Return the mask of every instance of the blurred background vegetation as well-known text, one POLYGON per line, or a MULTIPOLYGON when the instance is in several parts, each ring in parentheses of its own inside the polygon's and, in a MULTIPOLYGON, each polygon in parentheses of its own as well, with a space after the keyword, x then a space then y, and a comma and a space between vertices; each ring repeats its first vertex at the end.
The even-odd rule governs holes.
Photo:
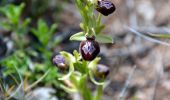
MULTIPOLYGON (((34 88, 34 86, 38 84, 39 87, 43 87, 47 86, 53 88, 52 90, 55 91, 57 90, 59 92, 53 92, 54 95, 59 96, 57 97, 63 99, 69 98, 64 91, 58 88, 59 84, 60 84, 57 80, 58 75, 57 70, 51 63, 51 59, 54 49, 62 40, 62 36, 59 38, 54 36, 57 31, 57 27, 60 19, 60 14, 62 10, 63 4, 68 2, 64 1, 60 2, 61 1, 48 0, 50 1, 44 0, 2 0, 0 3, 0 20, 1 18, 0 27, 0 67, 1 76, 0 78, 1 88, 0 99, 14 99, 19 100, 28 98, 33 100, 34 96, 29 97, 30 89, 34 88)), ((50 90, 49 88, 44 91, 50 90)))
MULTIPOLYGON (((52 55, 64 50, 72 53, 74 49, 78 50, 79 42, 69 41, 69 37, 73 34, 80 31, 79 25, 81 18, 74 4, 74 0, 0 0, 0 100, 4 100, 8 99, 13 100, 70 100, 78 100, 80 99, 77 94, 69 95, 58 86, 62 83, 57 80, 60 75, 57 68, 52 65, 51 60, 52 55)), ((116 6, 116 12, 108 17, 103 17, 102 21, 106 24, 106 29, 105 33, 110 35, 114 38, 116 42, 114 45, 110 44, 104 45, 101 44, 101 52, 99 56, 103 58, 100 63, 110 66, 111 72, 110 76, 108 78, 108 84, 105 89, 103 97, 103 100, 113 100, 113 98, 117 100, 126 80, 134 65, 137 66, 128 88, 125 96, 127 100, 168 100, 170 97, 170 56, 169 49, 170 19, 170 11, 169 13, 170 5, 170 0, 111 0, 116 6), (127 26, 133 28, 133 29, 126 28, 127 26)), ((89 82, 90 88, 94 88, 92 84, 89 82)))

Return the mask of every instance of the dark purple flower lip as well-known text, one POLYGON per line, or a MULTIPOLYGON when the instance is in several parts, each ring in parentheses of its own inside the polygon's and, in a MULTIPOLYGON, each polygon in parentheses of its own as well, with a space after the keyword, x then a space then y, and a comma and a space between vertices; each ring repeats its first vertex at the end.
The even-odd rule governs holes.
POLYGON ((112 2, 105 0, 98 0, 98 3, 96 9, 97 11, 106 16, 107 16, 115 11, 116 7, 115 6, 112 2))
POLYGON ((99 53, 100 52, 100 48, 98 43, 99 42, 95 41, 95 37, 86 37, 86 40, 81 42, 79 48, 79 50, 83 59, 89 61, 91 61, 96 58, 96 57, 99 53))

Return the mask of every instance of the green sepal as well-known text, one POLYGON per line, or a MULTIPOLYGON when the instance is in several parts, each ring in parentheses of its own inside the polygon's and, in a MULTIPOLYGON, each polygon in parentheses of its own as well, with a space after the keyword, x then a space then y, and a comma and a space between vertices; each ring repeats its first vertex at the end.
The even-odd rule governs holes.
POLYGON ((89 71, 90 80, 96 85, 104 85, 106 83, 104 82, 98 82, 96 81, 92 71, 89 71))
POLYGON ((69 78, 70 78, 70 77, 74 71, 74 66, 71 62, 69 69, 69 72, 67 74, 62 76, 63 77, 58 78, 58 80, 65 80, 69 78))
POLYGON ((74 93, 79 91, 75 88, 70 88, 64 85, 60 84, 60 88, 61 88, 67 92, 68 93, 74 93))
POLYGON ((98 62, 102 59, 100 57, 96 57, 94 60, 89 63, 88 68, 93 71, 96 69, 98 62))

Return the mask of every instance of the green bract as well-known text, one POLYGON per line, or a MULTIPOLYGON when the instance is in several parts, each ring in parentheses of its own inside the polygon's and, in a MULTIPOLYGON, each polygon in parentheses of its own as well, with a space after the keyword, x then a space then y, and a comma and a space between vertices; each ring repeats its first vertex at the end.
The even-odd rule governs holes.
POLYGON ((87 87, 88 77, 89 77, 92 82, 96 85, 101 87, 102 86, 106 83, 104 82, 98 82, 95 80, 94 71, 95 71, 99 61, 100 61, 101 58, 97 57, 97 58, 90 62, 82 60, 81 62, 80 57, 80 55, 76 50, 72 53, 75 55, 73 55, 69 53, 64 51, 60 52, 60 53, 65 59, 69 64, 70 65, 69 70, 69 72, 68 73, 64 75, 65 74, 61 74, 60 78, 57 79, 62 81, 69 80, 72 84, 73 82, 73 86, 72 87, 68 87, 64 85, 60 85, 60 87, 64 89, 66 91, 70 93, 75 92, 80 92, 81 96, 82 94, 83 100, 99 100, 100 98, 95 96, 99 96, 100 95, 93 96, 91 90, 87 87), (99 98, 97 99, 94 98, 99 98))
POLYGON ((101 34, 105 27, 105 25, 101 24, 101 14, 98 14, 97 18, 95 14, 94 13, 94 11, 96 6, 97 0, 76 0, 76 5, 79 10, 80 13, 83 19, 82 23, 80 23, 80 26, 83 31, 83 32, 76 33, 70 37, 70 41, 71 40, 81 41, 86 40, 86 36, 95 36, 97 41, 101 43, 113 43, 113 41, 112 37, 104 35, 101 34))
MULTIPOLYGON (((102 34, 97 34, 95 38, 97 42, 102 43, 114 43, 114 42, 111 36, 109 36, 102 34)), ((70 37, 70 40, 82 41, 86 40, 85 33, 83 32, 79 32, 75 34, 70 37)))

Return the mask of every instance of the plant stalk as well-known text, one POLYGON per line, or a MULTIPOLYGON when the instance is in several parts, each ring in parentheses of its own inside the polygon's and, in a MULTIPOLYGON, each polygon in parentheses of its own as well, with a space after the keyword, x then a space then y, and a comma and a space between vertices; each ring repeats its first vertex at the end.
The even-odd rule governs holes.
POLYGON ((98 85, 97 90, 96 96, 94 100, 101 100, 103 89, 103 85, 98 85))

